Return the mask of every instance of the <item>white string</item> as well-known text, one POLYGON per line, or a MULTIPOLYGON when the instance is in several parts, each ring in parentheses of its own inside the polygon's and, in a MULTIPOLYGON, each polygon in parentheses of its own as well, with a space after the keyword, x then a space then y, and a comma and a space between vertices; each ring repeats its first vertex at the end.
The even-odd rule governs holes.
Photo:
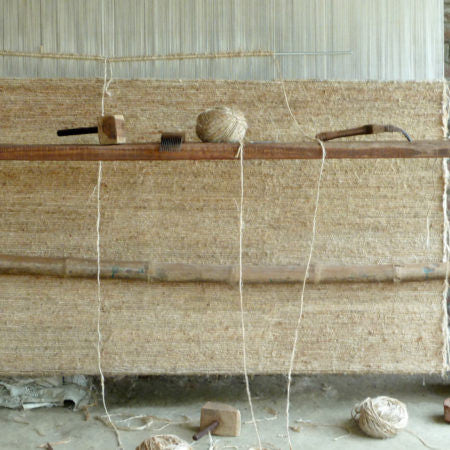
MULTIPOLYGON (((446 270, 442 303, 442 329, 444 344, 442 350, 443 365, 442 368, 442 376, 444 376, 449 367, 449 335, 447 306, 447 299, 449 288, 449 282, 450 264, 449 257, 450 253, 449 240, 450 226, 448 212, 448 198, 449 182, 450 175, 448 166, 450 162, 450 158, 445 158, 442 160, 443 168, 444 188, 443 197, 443 211, 444 219, 443 242, 443 260, 446 264, 446 270)), ((447 83, 444 79, 443 86, 442 119, 443 123, 443 130, 444 138, 448 140, 449 100, 449 92, 447 83)))
POLYGON ((442 374, 444 375, 448 367, 448 360, 449 346, 447 307, 447 299, 449 288, 449 284, 450 264, 449 257, 450 253, 449 240, 450 226, 448 214, 448 199, 449 181, 450 175, 448 167, 450 159, 446 158, 443 161, 443 173, 444 181, 443 204, 444 223, 443 242, 443 262, 446 263, 446 270, 442 303, 443 313, 442 329, 444 340, 443 355, 443 363, 442 374))
POLYGON ((101 106, 101 115, 104 116, 105 110, 105 97, 107 86, 107 59, 105 56, 104 63, 104 78, 102 91, 101 106))
POLYGON ((102 161, 99 161, 98 167, 97 188, 97 220, 96 224, 97 240, 96 249, 97 247, 97 334, 98 338, 97 343, 97 359, 101 385, 101 393, 104 410, 109 422, 115 433, 119 449, 123 449, 123 445, 121 441, 119 431, 112 420, 106 404, 105 389, 105 381, 102 366, 101 350, 102 346, 101 321, 101 310, 102 306, 101 285, 100 276, 101 272, 100 251, 100 239, 101 205, 100 196, 102 176, 102 161))
POLYGON ((98 167, 97 188, 97 220, 96 224, 97 240, 96 246, 97 254, 97 304, 98 308, 97 313, 97 330, 98 340, 97 345, 98 367, 101 379, 101 387, 103 404, 109 420, 111 420, 110 416, 107 410, 104 392, 105 389, 104 384, 104 377, 101 365, 101 349, 102 337, 100 324, 101 322, 101 315, 102 299, 101 295, 100 272, 101 271, 100 264, 100 191, 102 176, 102 165, 100 160, 98 167))
POLYGON ((214 450, 215 447, 214 442, 212 438, 212 436, 210 432, 208 432, 209 441, 209 445, 208 450, 214 450))
POLYGON ((298 342, 300 327, 303 315, 304 299, 306 284, 309 273, 316 235, 316 222, 320 196, 320 189, 326 155, 326 151, 322 141, 319 141, 322 149, 322 159, 317 186, 315 206, 313 218, 312 234, 309 254, 302 286, 300 302, 300 309, 294 336, 294 340, 291 354, 290 363, 288 374, 287 392, 286 411, 286 427, 289 444, 291 450, 293 448, 291 440, 289 422, 290 400, 291 387, 293 367, 296 354, 296 349, 298 342))
POLYGON ((111 94, 109 90, 110 84, 112 83, 113 79, 113 71, 111 62, 109 58, 107 58, 107 60, 109 68, 109 78, 106 84, 105 90, 105 94, 109 96, 111 96, 111 94))
MULTIPOLYGON (((428 206, 426 218, 426 228, 427 232, 426 237, 426 249, 430 251, 431 241, 431 230, 432 226, 431 219, 432 210, 435 198, 436 198, 437 192, 436 180, 437 179, 433 178, 433 192, 428 201, 428 206)), ((436 163, 437 163, 438 159, 430 160, 428 165, 428 169, 434 171, 436 163)))
POLYGON ((413 436, 427 448, 431 450, 442 450, 438 447, 434 447, 430 445, 422 438, 417 434, 411 430, 407 429, 403 430, 413 436))
POLYGON ((300 299, 300 309, 294 334, 294 338, 288 373, 286 405, 286 429, 290 450, 294 449, 293 448, 290 431, 290 400, 292 379, 292 375, 298 342, 301 323, 303 316, 304 300, 304 296, 312 258, 316 234, 316 227, 317 215, 320 197, 320 190, 326 156, 326 150, 323 142, 319 139, 309 136, 300 125, 295 116, 290 106, 278 59, 274 58, 275 67, 277 68, 286 106, 291 117, 294 123, 304 137, 314 141, 318 142, 322 150, 322 158, 317 185, 315 205, 313 217, 312 234, 309 253, 304 275, 300 299))
POLYGON ((274 67, 276 67, 278 74, 278 78, 282 88, 283 94, 285 100, 285 104, 292 119, 294 123, 299 130, 303 136, 310 140, 318 142, 323 148, 323 142, 318 139, 314 137, 308 135, 303 129, 297 120, 290 106, 285 86, 284 80, 282 74, 280 65, 278 59, 274 56, 274 67))
POLYGON ((244 209, 244 166, 243 162, 244 158, 244 144, 242 140, 239 147, 238 155, 240 156, 240 204, 239 227, 239 291, 240 303, 241 323, 243 350, 243 366, 246 389, 252 420, 255 430, 257 436, 259 449, 262 450, 262 446, 261 439, 255 417, 250 388, 249 383, 247 364, 246 343, 246 336, 244 314, 243 291, 243 260, 242 256, 243 250, 243 241, 244 223, 243 219, 244 209))
POLYGON ((106 57, 104 59, 104 69, 103 86, 102 90, 101 111, 101 115, 104 116, 105 114, 105 97, 106 95, 111 96, 111 94, 109 90, 110 85, 113 80, 112 67, 110 60, 106 57), (109 78, 108 75, 108 65, 109 67, 109 78))
MULTIPOLYGON (((97 318, 97 334, 98 338, 97 343, 97 358, 99 374, 100 376, 102 401, 105 413, 112 428, 116 436, 118 448, 122 450, 123 446, 118 429, 112 420, 106 404, 105 389, 105 380, 102 368, 102 360, 101 353, 102 345, 101 322, 101 312, 102 306, 101 285, 100 276, 101 272, 100 249, 100 234, 101 212, 101 197, 100 197, 102 174, 102 161, 100 160, 98 164, 97 191, 97 222, 96 226, 97 238, 97 318)), ((102 91, 101 112, 102 116, 104 116, 104 101, 108 86, 107 79, 107 59, 105 56, 104 61, 104 79, 102 91)), ((104 55, 104 1, 102 0, 102 52, 104 55)))
POLYGON ((98 167, 97 188, 97 224, 96 228, 97 234, 97 304, 98 308, 97 313, 97 333, 98 337, 97 346, 97 357, 99 374, 100 374, 102 400, 105 413, 111 426, 115 432, 119 448, 122 449, 123 447, 120 437, 119 431, 112 420, 106 404, 105 391, 105 381, 102 366, 101 350, 102 346, 101 321, 102 295, 101 297, 101 285, 100 276, 101 272, 100 249, 100 234, 101 212, 101 204, 100 197, 102 174, 102 161, 99 161, 98 167))
POLYGON ((447 207, 448 198, 449 178, 449 168, 448 170, 449 159, 445 158, 442 160, 443 168, 444 187, 443 198, 443 206, 444 222, 443 245, 443 262, 447 262, 449 254, 449 221, 447 207))

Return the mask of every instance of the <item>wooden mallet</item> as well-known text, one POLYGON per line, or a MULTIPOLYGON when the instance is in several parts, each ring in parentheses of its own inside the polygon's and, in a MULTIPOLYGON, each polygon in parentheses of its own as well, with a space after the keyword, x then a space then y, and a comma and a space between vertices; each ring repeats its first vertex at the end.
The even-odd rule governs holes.
POLYGON ((229 405, 216 402, 208 402, 201 408, 200 430, 192 437, 196 441, 209 433, 220 436, 239 436, 241 428, 241 416, 239 410, 229 405))
POLYGON ((86 127, 69 129, 57 130, 57 136, 66 136, 90 134, 98 133, 99 142, 103 145, 119 144, 126 143, 124 115, 108 115, 106 116, 102 116, 98 118, 98 127, 86 127))

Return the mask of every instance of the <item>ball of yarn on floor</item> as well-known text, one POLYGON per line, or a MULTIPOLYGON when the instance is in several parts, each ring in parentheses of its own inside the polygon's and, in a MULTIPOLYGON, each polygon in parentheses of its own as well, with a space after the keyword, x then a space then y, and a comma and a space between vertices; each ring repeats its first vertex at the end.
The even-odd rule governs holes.
POLYGON ((238 110, 223 106, 219 106, 205 111, 198 115, 197 119, 196 132, 199 138, 204 142, 242 142, 245 136, 248 126, 244 114, 238 110))
POLYGON ((185 441, 174 435, 155 435, 141 443, 135 450, 192 450, 192 447, 185 441))
POLYGON ((396 399, 384 396, 380 396, 373 399, 369 397, 359 404, 355 405, 352 412, 352 417, 358 424, 361 430, 369 436, 376 438, 390 438, 396 436, 398 431, 406 427, 408 422, 408 412, 405 404, 396 399))

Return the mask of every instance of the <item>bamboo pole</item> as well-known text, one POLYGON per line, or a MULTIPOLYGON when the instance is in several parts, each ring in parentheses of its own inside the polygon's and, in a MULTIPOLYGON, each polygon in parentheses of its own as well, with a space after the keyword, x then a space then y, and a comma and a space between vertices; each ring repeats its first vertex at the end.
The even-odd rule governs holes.
MULTIPOLYGON (((113 261, 103 260, 101 264, 101 278, 109 279, 139 280, 149 282, 212 282, 236 284, 239 278, 239 270, 237 265, 211 265, 172 263, 158 263, 133 261, 113 261)), ((417 264, 352 265, 345 266, 321 265, 311 265, 308 281, 314 283, 355 282, 400 282, 433 280, 445 278, 446 270, 446 264, 442 263, 430 264, 417 264)), ((69 278, 97 278, 97 260, 93 259, 69 258, 52 258, 6 255, 0 255, 0 275, 27 275, 50 276, 69 278)), ((243 270, 243 278, 245 283, 255 284, 262 283, 298 283, 303 282, 306 267, 298 265, 268 265, 260 266, 244 265, 243 270)))
MULTIPOLYGON (((83 145, 77 144, 55 145, 24 145, 0 144, 0 160, 53 161, 116 161, 127 160, 131 161, 146 160, 152 161, 191 160, 235 160, 239 144, 227 143, 207 143, 192 142, 184 143, 179 151, 161 152, 159 143, 108 145, 83 145)), ((434 141, 416 141, 411 143, 404 141, 339 141, 326 143, 327 158, 332 159, 407 158, 444 158, 450 157, 450 140, 436 140, 434 141)), ((322 151, 318 143, 312 141, 296 143, 249 143, 245 145, 245 159, 322 159, 322 151)))

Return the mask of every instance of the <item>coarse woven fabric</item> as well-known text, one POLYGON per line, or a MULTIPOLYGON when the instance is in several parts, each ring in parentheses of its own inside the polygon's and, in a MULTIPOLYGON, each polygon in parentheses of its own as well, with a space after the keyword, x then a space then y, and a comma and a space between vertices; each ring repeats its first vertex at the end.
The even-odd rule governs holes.
MULTIPOLYGON (((128 260, 228 264, 237 264, 239 241, 239 162, 104 162, 101 192, 101 257, 128 260)), ((295 367, 295 373, 438 373, 443 368, 443 282, 422 283, 338 284, 308 285, 295 367)), ((437 262, 442 260, 442 172, 439 160, 330 160, 325 163, 313 263, 354 264, 437 262), (430 225, 427 248, 427 215, 430 225)), ((113 280, 102 282, 102 362, 105 374, 242 374, 242 351, 238 287, 218 284, 151 284, 113 280)), ((0 285, 0 375, 97 374, 96 281, 23 276, 1 276, 0 285)), ((97 163, 29 162, 1 162, 0 167, 0 252, 19 255, 96 257, 97 163)), ((294 141, 304 140, 286 110, 280 82, 169 82, 124 80, 112 83, 105 112, 125 114, 129 142, 157 141, 159 131, 187 130, 188 139, 193 139, 197 114, 216 105, 234 106, 244 112, 249 124, 248 139, 294 141)), ((442 139, 442 83, 314 82, 285 82, 292 109, 307 133, 357 126, 366 123, 391 123, 406 129, 414 139, 442 139)), ((310 243, 315 194, 320 161, 245 161, 244 264, 305 264, 310 243)), ((1 80, 0 101, 3 110, 0 141, 14 143, 96 142, 96 136, 56 137, 57 128, 94 125, 100 112, 102 80, 1 80)), ((243 286, 249 373, 286 373, 299 309, 300 285, 243 286)))

